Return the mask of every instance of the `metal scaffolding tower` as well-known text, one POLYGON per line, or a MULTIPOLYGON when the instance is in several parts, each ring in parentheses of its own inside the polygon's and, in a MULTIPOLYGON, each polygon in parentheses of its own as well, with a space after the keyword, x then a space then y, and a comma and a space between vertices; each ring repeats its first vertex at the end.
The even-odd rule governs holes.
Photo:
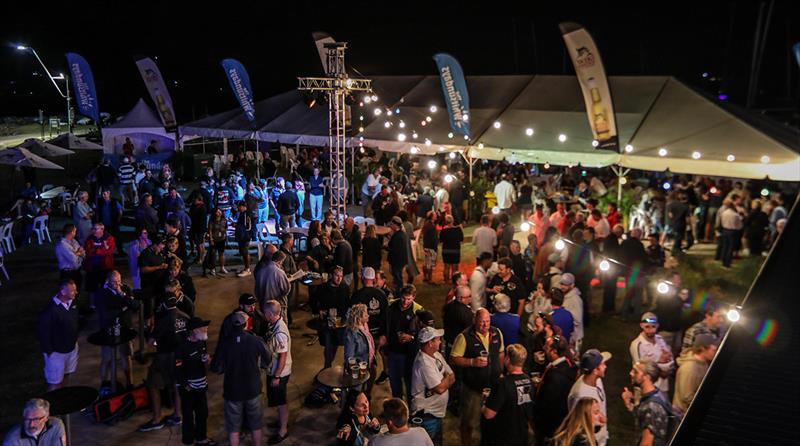
POLYGON ((371 81, 367 79, 352 79, 348 77, 345 66, 345 53, 347 46, 347 42, 336 42, 323 45, 327 52, 326 78, 298 78, 299 84, 298 90, 312 93, 319 92, 324 92, 327 98, 329 110, 330 192, 330 208, 337 221, 342 221, 346 214, 346 202, 348 191, 345 183, 346 175, 346 152, 347 138, 346 129, 347 113, 346 98, 354 92, 360 91, 371 92, 371 81))

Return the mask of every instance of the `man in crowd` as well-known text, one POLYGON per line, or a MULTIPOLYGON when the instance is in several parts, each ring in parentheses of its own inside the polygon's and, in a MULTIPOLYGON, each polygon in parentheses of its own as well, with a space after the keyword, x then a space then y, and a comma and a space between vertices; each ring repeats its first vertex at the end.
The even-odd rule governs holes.
POLYGON ((237 312, 233 317, 234 330, 231 336, 220 341, 210 369, 218 374, 224 374, 223 391, 225 428, 228 433, 229 445, 236 446, 240 445, 240 433, 245 425, 251 432, 254 445, 262 445, 263 408, 261 401, 262 381, 260 368, 267 368, 270 360, 270 355, 263 341, 255 335, 243 330, 248 318, 243 312, 237 312))
POLYGON ((436 446, 441 446, 443 441, 443 420, 446 414, 449 395, 449 389, 455 382, 454 373, 440 352, 441 338, 444 334, 444 330, 439 330, 426 326, 419 331, 418 338, 420 350, 413 362, 411 384, 411 408, 412 416, 422 418, 424 427, 436 446))
POLYGON ((659 368, 651 361, 644 360, 635 363, 630 373, 632 384, 641 388, 641 397, 638 405, 634 405, 634 393, 625 387, 621 397, 628 411, 634 413, 637 433, 637 445, 666 445, 669 440, 668 435, 670 410, 667 409, 668 404, 659 390, 655 387, 654 383, 660 375, 659 368))
POLYGON ((258 309, 258 301, 253 294, 244 293, 239 296, 239 305, 229 314, 224 318, 220 328, 219 337, 220 342, 228 338, 236 331, 234 326, 235 316, 238 312, 244 313, 246 317, 246 321, 242 329, 263 338, 267 328, 267 322, 265 317, 262 312, 258 309))
MULTIPOLYGON (((122 329, 133 329, 133 313, 139 306, 139 302, 134 299, 131 289, 122 283, 122 276, 117 270, 111 270, 102 288, 98 294, 97 305, 100 330, 107 330, 114 327, 118 323, 122 329)), ((103 345, 100 369, 101 380, 104 386, 110 385, 109 379, 113 357, 113 349, 117 349, 125 376, 125 383, 128 388, 132 387, 132 353, 131 342, 113 347, 103 345)), ((116 381, 116 375, 110 378, 116 381)))
POLYGON ((234 236, 237 243, 238 249, 244 264, 243 269, 236 275, 239 277, 246 277, 251 275, 249 247, 255 232, 255 228, 251 214, 247 210, 247 205, 245 201, 238 202, 238 213, 235 227, 234 236))
POLYGON ((732 200, 725 200, 719 217, 722 230, 719 238, 717 251, 715 259, 721 261, 723 267, 730 268, 733 254, 737 249, 738 244, 737 241, 744 226, 744 221, 742 216, 737 209, 736 203, 740 198, 734 194, 732 200))
POLYGON ((491 228, 489 215, 483 215, 480 219, 480 226, 473 232, 472 242, 475 247, 475 254, 477 259, 479 259, 483 253, 488 253, 493 255, 494 250, 498 243, 497 235, 496 231, 491 228))
POLYGON ((403 284, 403 273, 404 269, 408 263, 408 251, 407 246, 409 242, 408 236, 403 229, 403 223, 400 217, 395 216, 391 218, 390 228, 393 232, 388 245, 389 252, 387 259, 390 265, 395 288, 398 294, 403 284))
POLYGON ((184 445, 193 444, 199 446, 217 445, 207 435, 207 425, 208 411, 207 392, 208 386, 206 374, 206 368, 210 361, 210 357, 207 352, 208 328, 210 321, 194 317, 188 320, 186 327, 186 336, 182 336, 176 348, 175 357, 176 381, 180 395, 182 410, 182 441, 184 445))
POLYGON ((494 383, 482 409, 482 414, 484 419, 482 431, 482 444, 486 445, 509 446, 525 446, 529 445, 528 432, 532 419, 535 390, 533 383, 529 377, 523 372, 522 368, 528 353, 521 344, 510 344, 506 349, 504 363, 505 375, 494 383))
POLYGON ((286 188, 279 196, 277 202, 277 210, 280 215, 280 225, 283 231, 291 227, 296 227, 295 216, 299 207, 299 199, 294 189, 293 189, 291 180, 284 183, 286 188))
POLYGON ((488 271, 492 264, 492 253, 488 252, 483 252, 478 257, 477 267, 473 271, 470 277, 469 284, 472 293, 471 306, 473 313, 479 309, 487 306, 486 292, 488 271))
POLYGON ((642 312, 644 295, 645 275, 640 272, 647 267, 648 261, 647 255, 641 240, 642 230, 639 228, 634 228, 630 232, 627 238, 621 243, 619 252, 623 262, 627 267, 625 271, 627 287, 625 291, 625 296, 621 311, 621 316, 623 320, 630 320, 638 317, 642 312))
POLYGON ((344 239, 342 232, 337 229, 331 230, 331 240, 334 245, 333 262, 334 264, 342 267, 343 271, 345 284, 349 287, 353 281, 353 263, 354 253, 352 248, 348 241, 344 239))
POLYGON ((398 294, 399 298, 388 305, 387 316, 387 329, 388 343, 386 349, 388 353, 389 375, 391 390, 394 397, 399 398, 403 396, 403 384, 405 383, 406 391, 409 401, 411 397, 411 376, 413 363, 416 353, 415 341, 416 337, 415 316, 424 308, 415 302, 416 290, 413 285, 402 286, 398 294))
POLYGON ((288 294, 291 290, 291 285, 286 274, 283 270, 281 266, 286 257, 283 252, 278 251, 270 255, 266 253, 263 255, 255 269, 254 279, 255 281, 255 296, 259 302, 263 313, 264 311, 265 303, 270 300, 276 300, 281 303, 282 317, 286 316, 286 306, 288 303, 288 294))
POLYGON ((373 438, 369 443, 374 446, 433 446, 431 439, 427 432, 422 427, 414 427, 412 428, 408 426, 409 414, 409 409, 405 402, 399 398, 390 398, 383 401, 383 417, 387 420, 388 431, 373 438))
MULTIPOLYGON (((617 263, 609 261, 609 270, 604 273, 603 278, 603 300, 602 309, 604 313, 612 313, 615 309, 615 303, 617 291, 617 283, 620 273, 620 269, 617 263)), ((621 261, 620 254, 620 239, 624 233, 624 227, 620 224, 614 224, 610 233, 602 242, 602 252, 605 257, 616 260, 621 261)))
POLYGON ((522 279, 514 274, 513 263, 511 259, 507 257, 497 260, 498 273, 489 281, 486 291, 492 301, 494 300, 494 296, 499 293, 507 295, 510 299, 511 306, 510 311, 515 314, 521 314, 525 305, 528 294, 522 279))
POLYGON ((74 302, 77 292, 75 282, 69 278, 60 283, 58 293, 45 306, 39 316, 38 333, 38 338, 44 358, 44 372, 49 391, 62 387, 63 380, 69 379, 69 375, 76 371, 78 359, 78 347, 77 342, 79 329, 78 318, 79 320, 78 309, 74 302))
POLYGON ((367 308, 369 319, 368 325, 376 347, 383 347, 386 343, 386 320, 388 308, 388 300, 384 292, 375 286, 376 278, 376 271, 371 267, 365 267, 362 272, 363 286, 353 294, 350 300, 350 307, 359 304, 364 304, 367 308))
POLYGON ((669 274, 668 279, 671 284, 667 293, 658 293, 655 297, 655 305, 653 312, 656 317, 659 324, 659 330, 658 334, 675 355, 679 354, 681 349, 682 337, 681 337, 684 309, 689 299, 689 290, 681 288, 681 274, 676 270, 669 274))
POLYGON ((96 209, 96 213, 99 222, 103 224, 106 231, 114 237, 119 242, 117 245, 117 254, 121 256, 124 255, 121 244, 119 227, 121 222, 123 211, 123 207, 116 199, 111 196, 111 190, 103 190, 100 198, 97 202, 96 209))
POLYGON ((680 357, 689 357, 696 337, 702 334, 706 334, 710 335, 716 339, 721 339, 723 326, 726 322, 720 305, 716 302, 709 302, 704 311, 704 319, 696 323, 686 330, 684 335, 680 357))
POLYGON ((123 206, 125 206, 126 202, 132 205, 131 207, 138 205, 138 199, 136 186, 134 179, 136 168, 131 162, 131 160, 128 156, 124 156, 121 161, 120 165, 117 170, 119 185, 119 191, 123 206))
POLYGON ((682 413, 686 412, 702 382, 716 353, 718 340, 711 335, 707 334, 700 334, 695 337, 690 356, 686 358, 679 359, 679 365, 675 380, 675 391, 673 399, 673 406, 682 413))
POLYGON ((281 318, 281 304, 275 300, 265 302, 264 313, 268 325, 265 338, 267 347, 271 360, 267 372, 267 393, 268 407, 277 407, 279 418, 278 431, 269 439, 269 444, 277 444, 288 438, 288 419, 289 415, 287 397, 287 387, 292 368, 291 347, 291 337, 285 322, 281 318))
POLYGON ((159 220, 158 213, 153 207, 153 196, 148 193, 144 193, 141 198, 138 208, 137 207, 135 217, 137 226, 147 230, 150 240, 152 240, 158 233, 159 220))
POLYGON ((554 335, 546 340, 544 347, 545 358, 548 363, 542 375, 542 379, 537 388, 534 409, 534 420, 536 436, 536 444, 544 444, 544 439, 551 437, 568 413, 568 396, 577 376, 577 369, 568 358, 569 354, 569 345, 563 335, 554 335))
POLYGON ((580 352, 584 333, 583 317, 584 317, 583 311, 584 309, 580 291, 575 285, 575 277, 570 273, 566 273, 561 276, 560 284, 560 288, 564 294, 563 307, 572 315, 574 328, 569 340, 576 352, 580 352))
POLYGON ((675 256, 683 251, 682 246, 682 242, 685 237, 690 216, 690 209, 684 192, 672 192, 670 202, 667 206, 666 210, 668 218, 669 225, 673 233, 674 239, 671 255, 675 256))
POLYGON ((363 210, 363 215, 366 217, 372 215, 372 203, 374 199, 381 191, 381 185, 380 181, 381 177, 381 171, 380 167, 376 167, 373 172, 367 176, 367 178, 362 186, 361 193, 361 202, 363 210))
MULTIPOLYGON (((609 352, 601 352, 596 349, 589 349, 581 356, 580 369, 581 374, 578 380, 573 384, 568 396, 568 410, 572 410, 580 399, 585 398, 593 398, 598 404, 602 413, 603 417, 607 417, 607 408, 606 395, 602 378, 604 378, 607 366, 606 363, 612 357, 609 352)), ((603 424, 602 428, 595 436, 598 446, 605 446, 608 441, 609 435, 606 424, 603 424)))
POLYGON ((343 238, 350 244, 352 255, 352 263, 351 270, 353 274, 353 289, 358 288, 359 274, 359 263, 358 256, 362 249, 361 239, 362 237, 359 226, 355 224, 355 221, 353 217, 349 216, 345 219, 342 232, 343 238))
POLYGON ((161 236, 155 235, 150 235, 151 239, 154 242, 142 252, 137 260, 140 273, 142 300, 144 304, 144 318, 149 320, 152 316, 155 303, 155 297, 161 294, 162 290, 157 289, 158 285, 162 284, 167 273, 168 266, 164 252, 165 243, 161 236))
POLYGON ((62 230, 62 238, 55 247, 55 252, 58 263, 60 281, 70 279, 74 281, 79 292, 82 281, 81 267, 85 258, 85 251, 80 245, 76 238, 78 232, 74 224, 66 223, 62 230))
POLYGON ((675 366, 672 351, 665 341, 660 335, 656 334, 659 327, 659 319, 653 312, 647 312, 642 315, 640 326, 642 330, 638 337, 631 342, 630 347, 630 353, 634 364, 635 363, 642 360, 647 360, 656 364, 660 371, 660 376, 653 384, 666 395, 669 391, 669 377, 674 370, 675 366))
POLYGON ((84 244, 84 249, 86 253, 86 258, 84 264, 84 268, 87 273, 86 289, 90 294, 90 304, 93 308, 96 304, 96 295, 99 288, 107 276, 114 266, 114 260, 113 256, 116 244, 114 237, 106 232, 103 223, 97 222, 93 226, 91 235, 87 239, 84 244))
POLYGON ((508 175, 504 174, 500 174, 500 181, 495 185, 494 192, 497 199, 497 205, 501 212, 509 214, 512 210, 513 205, 516 199, 516 191, 513 185, 506 179, 508 175))
POLYGON ((50 418, 50 403, 44 399, 34 398, 26 402, 23 409, 23 423, 15 424, 8 432, 3 441, 3 446, 26 446, 30 445, 43 446, 62 446, 67 444, 66 434, 63 422, 58 418, 50 418))
POLYGON ((468 446, 473 444, 472 437, 473 426, 478 426, 480 421, 482 400, 484 389, 489 388, 499 378, 505 359, 504 344, 501 332, 496 328, 490 326, 490 312, 484 308, 480 308, 475 313, 474 324, 456 337, 451 354, 451 360, 454 365, 462 368, 462 386, 460 398, 460 430, 462 446, 468 446))

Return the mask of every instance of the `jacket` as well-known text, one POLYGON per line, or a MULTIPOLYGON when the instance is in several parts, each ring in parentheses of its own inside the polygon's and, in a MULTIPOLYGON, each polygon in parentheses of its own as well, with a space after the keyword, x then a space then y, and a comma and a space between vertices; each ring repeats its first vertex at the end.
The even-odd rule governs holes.
POLYGON ((354 356, 358 362, 365 362, 369 364, 371 362, 369 356, 369 341, 361 331, 348 328, 345 330, 344 345, 344 358, 346 359, 354 356))
POLYGON ((43 353, 48 354, 53 352, 66 353, 70 352, 75 349, 78 337, 79 327, 78 321, 79 317, 77 304, 73 301, 68 311, 61 304, 57 304, 51 298, 39 316, 39 322, 37 331, 39 341, 43 353))

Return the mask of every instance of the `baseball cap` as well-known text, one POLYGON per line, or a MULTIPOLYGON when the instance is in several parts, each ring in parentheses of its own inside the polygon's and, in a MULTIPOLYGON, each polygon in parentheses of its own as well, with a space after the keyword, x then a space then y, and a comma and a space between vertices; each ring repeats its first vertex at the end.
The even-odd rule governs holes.
POLYGON ((565 285, 574 285, 575 281, 575 278, 573 274, 569 273, 564 273, 561 277, 560 284, 565 285))
POLYGON ((432 327, 434 323, 434 316, 432 312, 427 310, 421 310, 416 313, 416 316, 421 325, 424 326, 432 327))
POLYGON ((192 317, 187 323, 186 329, 191 330, 198 328, 205 327, 209 326, 210 322, 210 320, 204 320, 198 317, 192 317))
POLYGON ((693 347, 706 347, 712 345, 718 345, 718 340, 713 335, 709 334, 700 334, 695 337, 693 344, 693 347))
POLYGON ((418 334, 418 339, 419 343, 423 344, 429 342, 435 338, 444 336, 444 329, 436 329, 432 327, 423 327, 418 334))
POLYGON ((553 253, 549 255, 547 259, 549 263, 555 264, 557 262, 561 259, 561 254, 559 253, 553 253))
POLYGON ((232 322, 234 326, 243 326, 246 324, 247 320, 247 316, 244 312, 240 311, 237 311, 232 314, 232 322))
POLYGON ((642 323, 654 324, 658 324, 658 319, 656 315, 654 313, 650 312, 646 312, 642 315, 641 320, 642 323))
POLYGON ((168 294, 164 299, 164 305, 168 308, 172 308, 176 307, 177 303, 177 297, 173 294, 168 294))
POLYGON ((366 267, 364 268, 363 269, 363 278, 369 280, 374 280, 376 276, 376 274, 374 268, 370 267, 366 267))
POLYGON ((589 349, 581 356, 580 366, 583 371, 588 373, 592 371, 596 368, 602 363, 606 362, 612 357, 611 353, 606 351, 602 352, 596 349, 589 349))
POLYGON ((239 300, 239 304, 244 305, 252 305, 257 303, 257 301, 255 297, 251 294, 247 293, 244 293, 240 295, 239 300))
POLYGON ((401 218, 397 216, 393 216, 391 220, 392 223, 398 225, 398 226, 402 226, 403 223, 401 218))

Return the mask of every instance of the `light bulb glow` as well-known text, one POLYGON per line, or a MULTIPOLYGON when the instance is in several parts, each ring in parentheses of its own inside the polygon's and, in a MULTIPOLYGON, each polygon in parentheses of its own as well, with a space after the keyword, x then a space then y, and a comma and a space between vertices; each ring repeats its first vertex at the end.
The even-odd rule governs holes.
POLYGON ((372 101, 378 101, 378 96, 374 94, 371 97, 372 101))
POLYGON ((766 164, 768 164, 770 161, 770 157, 766 155, 765 155, 760 158, 761 163, 766 164))
POLYGON ((438 109, 437 106, 433 105, 429 107, 431 108, 429 109, 431 113, 436 113, 438 109))
POLYGON ((500 213, 500 208, 496 206, 491 209, 492 214, 496 215, 500 213))
POLYGON ((563 239, 560 239, 555 242, 555 249, 559 251, 563 250, 564 249, 566 245, 563 239))
POLYGON ((593 147, 598 147, 599 145, 599 141, 597 140, 593 140, 591 144, 592 144, 593 147))
POLYGON ((462 116, 462 120, 465 122, 469 121, 469 115, 465 113, 462 116))
POLYGON ((374 115, 378 116, 382 114, 382 110, 379 108, 375 108, 374 111, 374 115))
POLYGON ((394 113, 390 110, 387 110, 387 116, 392 116, 393 114, 394 113))
POLYGON ((733 154, 730 154, 726 157, 727 161, 731 162, 735 161, 736 158, 735 157, 733 154))
POLYGON ((692 158, 696 160, 699 160, 701 157, 702 156, 700 152, 698 151, 694 151, 692 154, 692 158))
POLYGON ((620 184, 623 185, 627 184, 627 178, 625 177, 620 177, 619 180, 620 184))
POLYGON ((400 121, 398 125, 400 129, 401 128, 405 128, 406 125, 405 125, 404 121, 400 121))
POLYGON ((427 164, 427 167, 430 169, 435 169, 437 166, 437 162, 434 160, 429 160, 427 164))
POLYGON ((711 187, 710 189, 710 193, 712 194, 716 194, 718 193, 718 189, 715 187, 711 187))
POLYGON ((359 150, 361 154, 365 153, 365 150, 363 146, 361 146, 359 150))
POLYGON ((418 137, 418 135, 415 131, 413 134, 412 132, 412 137, 413 139, 417 139, 418 137))
POLYGON ((658 151, 658 155, 662 157, 666 156, 668 153, 667 149, 662 147, 658 151))
POLYGON ((730 322, 737 322, 739 321, 741 317, 740 312, 736 309, 730 309, 727 313, 727 317, 730 322))
POLYGON ((468 135, 464 135, 464 140, 469 140, 469 136, 468 135))
POLYGON ((609 263, 607 259, 606 261, 605 259, 601 261, 599 265, 599 269, 604 272, 609 270, 610 268, 610 261, 609 263))
POLYGON ((501 128, 501 123, 499 121, 495 121, 493 125, 495 129, 497 129, 501 128))
POLYGON ((447 135, 448 138, 452 139, 454 136, 455 135, 451 132, 450 131, 447 135))
POLYGON ((406 140, 406 136, 405 133, 399 133, 397 137, 398 141, 400 141, 402 142, 406 140))
POLYGON ((363 99, 363 103, 367 104, 371 103, 372 100, 370 96, 365 96, 363 99))
POLYGON ((392 124, 390 121, 386 121, 384 124, 385 129, 386 128, 390 128, 392 124))
POLYGON ((477 147, 479 148, 477 149, 482 149, 484 148, 484 144, 483 143, 479 143, 477 147))
POLYGON ((765 197, 769 196, 770 192, 768 188, 763 188, 760 193, 761 195, 761 196, 765 197))
POLYGON ((419 148, 417 146, 413 146, 410 148, 410 152, 413 154, 415 154, 419 153, 419 148))
MULTIPOLYGON (((456 154, 453 152, 452 152, 448 155, 451 160, 456 158, 456 154)), ((441 149, 443 149, 442 147, 441 149)))
POLYGON ((657 291, 661 294, 666 294, 669 290, 669 285, 665 282, 663 281, 658 283, 657 287, 657 291))
POLYGON ((526 232, 528 232, 530 229, 530 224, 527 222, 522 222, 520 226, 521 231, 526 232))
POLYGON ((425 145, 427 146, 431 146, 432 145, 432 141, 430 139, 426 139, 425 141, 425 145))
POLYGON ((423 120, 420 123, 421 126, 425 127, 427 125, 427 121, 423 120))
POLYGON ((534 129, 532 128, 527 128, 526 131, 526 135, 528 136, 532 136, 534 133, 534 129))
POLYGON ((550 168, 550 164, 546 162, 543 166, 546 170, 550 168))
POLYGON ((364 127, 362 126, 363 127, 359 127, 358 131, 360 132, 364 132, 364 127))
POLYGON ((669 182, 665 182, 662 186, 664 190, 670 190, 672 186, 669 182))
POLYGON ((634 148, 631 144, 627 144, 624 149, 626 153, 630 153, 633 152, 634 148))
POLYGON ((559 134, 558 138, 559 142, 565 142, 567 140, 567 136, 564 134, 559 134))
POLYGON ((452 182, 454 178, 451 174, 445 175, 444 182, 448 184, 452 182))
POLYGON ((426 116, 425 120, 426 122, 430 122, 432 121, 432 117, 428 116, 426 116))

